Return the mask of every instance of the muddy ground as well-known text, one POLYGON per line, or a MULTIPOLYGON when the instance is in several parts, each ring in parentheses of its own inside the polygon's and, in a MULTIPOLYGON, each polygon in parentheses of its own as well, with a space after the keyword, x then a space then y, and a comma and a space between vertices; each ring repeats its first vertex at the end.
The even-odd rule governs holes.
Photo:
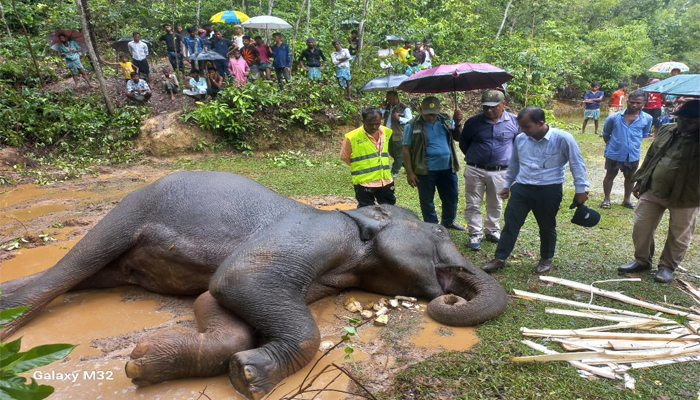
MULTIPOLYGON (((112 289, 70 292, 57 298, 32 321, 15 334, 14 338, 23 336, 23 351, 35 345, 51 343, 70 343, 79 345, 65 360, 40 368, 32 375, 41 384, 49 384, 57 389, 51 399, 195 399, 199 398, 222 399, 238 399, 226 376, 167 382, 138 390, 124 374, 124 365, 138 340, 155 331, 179 325, 192 326, 192 305, 195 298, 156 295, 137 287, 121 287, 112 289), (59 380, 57 373, 77 373, 75 379, 59 380)), ((24 185, 0 188, 0 281, 6 281, 50 268, 93 226, 128 193, 172 171, 158 166, 139 165, 125 170, 101 166, 98 175, 46 186, 24 185)), ((343 364, 374 393, 390 387, 396 372, 441 350, 465 350, 478 341, 472 328, 451 328, 435 323, 425 316, 425 302, 419 310, 392 310, 388 327, 377 327, 368 324, 358 329, 361 338, 353 341, 356 363, 343 364)), ((319 324, 323 341, 338 342, 351 315, 343 306, 347 298, 354 297, 362 302, 376 301, 379 295, 353 291, 325 299, 312 305, 312 311, 319 324)), ((345 377, 334 379, 338 372, 324 374, 314 382, 313 388, 320 388, 330 383, 329 388, 340 390, 359 390, 345 377)), ((301 200, 320 209, 354 208, 352 199, 330 198, 306 198, 301 200)), ((308 366, 284 382, 269 398, 278 399, 298 387, 312 366, 308 366)), ((343 348, 333 351, 321 361, 314 372, 331 362, 343 362, 343 348)), ((316 399, 343 399, 349 396, 338 392, 324 392, 316 399)), ((309 399, 315 394, 296 397, 309 399)))

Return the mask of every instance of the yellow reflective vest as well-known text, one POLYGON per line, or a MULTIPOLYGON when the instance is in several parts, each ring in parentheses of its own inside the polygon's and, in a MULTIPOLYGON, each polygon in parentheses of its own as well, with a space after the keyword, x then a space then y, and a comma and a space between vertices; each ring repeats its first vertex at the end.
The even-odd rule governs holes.
POLYGON ((381 126, 384 136, 382 146, 381 155, 377 150, 375 146, 365 132, 363 126, 344 135, 351 143, 351 155, 350 164, 352 180, 354 185, 370 182, 382 179, 387 180, 391 180, 391 165, 388 150, 388 145, 393 131, 387 127, 381 126))

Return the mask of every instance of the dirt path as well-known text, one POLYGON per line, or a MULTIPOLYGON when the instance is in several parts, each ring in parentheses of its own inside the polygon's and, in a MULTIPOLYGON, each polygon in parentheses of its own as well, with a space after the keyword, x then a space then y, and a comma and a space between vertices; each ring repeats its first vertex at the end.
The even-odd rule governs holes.
MULTIPOLYGON (((124 365, 136 342, 153 331, 178 325, 191 326, 193 298, 155 295, 137 287, 121 287, 113 289, 71 292, 56 299, 31 322, 16 333, 13 338, 23 336, 23 349, 46 343, 70 343, 79 345, 65 360, 39 369, 31 375, 41 384, 49 384, 57 389, 51 399, 130 399, 137 398, 160 399, 197 399, 203 389, 210 399, 236 399, 226 376, 168 382, 137 390, 123 372, 124 365), (76 379, 58 380, 59 374, 73 373, 76 379)), ((21 248, 9 251, 0 250, 0 281, 6 281, 50 268, 98 221, 128 193, 151 182, 171 171, 143 165, 127 169, 102 168, 100 175, 46 186, 24 185, 0 188, 0 242, 5 247, 14 243, 15 238, 24 237, 28 242, 17 242, 21 248)), ((396 372, 432 354, 446 349, 465 350, 477 342, 473 328, 451 328, 432 322, 425 314, 425 302, 418 310, 392 310, 388 327, 376 327, 369 324, 359 329, 360 338, 354 341, 357 370, 350 364, 345 365, 373 391, 381 391, 390 385, 396 372)), ((311 307, 324 341, 338 342, 349 316, 360 317, 343 309, 346 298, 353 297, 364 303, 378 300, 381 296, 355 291, 318 301, 311 307)), ((331 198, 304 198, 304 202, 324 209, 353 208, 354 204, 342 203, 343 199, 331 198)), ((276 400, 302 382, 311 366, 285 380, 270 398, 276 400)), ((317 373, 326 363, 343 361, 344 352, 342 348, 332 351, 316 368, 317 373)), ((346 377, 334 381, 330 388, 347 391, 350 382, 346 377)), ((319 388, 332 381, 335 375, 327 374, 314 383, 314 387, 319 388)), ((328 392, 321 395, 316 399, 345 399, 348 395, 328 392)))

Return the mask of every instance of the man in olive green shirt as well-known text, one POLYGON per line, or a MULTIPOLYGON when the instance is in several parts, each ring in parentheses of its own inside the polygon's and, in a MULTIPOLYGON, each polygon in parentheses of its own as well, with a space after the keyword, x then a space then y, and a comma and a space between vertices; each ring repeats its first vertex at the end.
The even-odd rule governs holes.
POLYGON ((635 185, 632 191, 639 201, 635 211, 633 232, 632 236, 635 248, 635 260, 617 268, 621 273, 650 270, 654 253, 654 233, 666 209, 670 214, 667 239, 658 263, 658 270, 653 278, 657 281, 665 283, 673 280, 673 272, 683 259, 688 249, 695 227, 696 220, 700 206, 700 100, 694 100, 687 103, 672 115, 677 115, 678 123, 665 125, 659 132, 657 137, 649 149, 642 165, 633 177, 635 185))

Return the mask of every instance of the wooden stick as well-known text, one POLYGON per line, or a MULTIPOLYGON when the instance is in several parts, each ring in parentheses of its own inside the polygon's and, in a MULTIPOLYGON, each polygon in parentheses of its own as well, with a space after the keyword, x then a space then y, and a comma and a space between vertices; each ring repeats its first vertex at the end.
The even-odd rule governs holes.
POLYGON ((686 335, 686 336, 671 334, 656 334, 634 333, 597 332, 580 330, 538 330, 521 327, 521 332, 524 336, 539 337, 567 337, 617 339, 640 340, 672 341, 677 340, 687 341, 700 339, 700 335, 686 335))
MULTIPOLYGON (((617 314, 606 314, 583 310, 577 311, 553 308, 545 308, 545 312, 560 315, 565 315, 610 321, 617 322, 632 322, 651 321, 650 319, 646 318, 626 316, 617 314)), ((660 323, 667 323, 663 321, 657 321, 660 323)))
POLYGON ((618 292, 614 292, 601 289, 577 282, 549 276, 540 276, 540 279, 547 282, 557 283, 583 292, 597 294, 606 297, 611 298, 630 304, 662 312, 671 315, 676 315, 685 316, 689 319, 696 321, 700 321, 700 315, 690 314, 685 312, 674 310, 651 303, 639 300, 622 294, 618 292))
POLYGON ((686 355, 700 355, 700 345, 693 344, 682 348, 658 349, 643 351, 619 351, 609 350, 567 353, 549 354, 536 356, 514 357, 510 360, 514 362, 522 362, 535 361, 539 362, 558 361, 579 361, 589 364, 622 363, 637 361, 671 358, 686 355))
POLYGON ((636 362, 630 363, 630 368, 633 369, 647 368, 660 365, 666 365, 676 363, 694 361, 700 361, 700 355, 694 356, 678 357, 674 358, 657 360, 649 361, 636 362))
POLYGON ((513 292, 517 295, 513 297, 517 297, 530 300, 534 299, 553 302, 554 303, 564 304, 592 310, 605 311, 613 313, 662 321, 671 322, 675 322, 672 320, 667 318, 651 315, 630 311, 601 306, 564 299, 556 297, 543 295, 514 289, 513 292))
POLYGON ((687 341, 678 341, 666 342, 660 341, 638 340, 603 339, 586 339, 572 338, 567 340, 561 339, 552 339, 558 343, 567 351, 579 351, 594 348, 602 348, 600 349, 610 348, 614 350, 633 350, 637 349, 641 350, 663 348, 674 348, 681 347, 694 343, 687 341))
MULTIPOLYGON (((570 364, 576 368, 592 373, 592 374, 611 379, 621 378, 621 377, 612 372, 609 368, 604 368, 596 367, 574 361, 571 361, 570 364)), ((523 340, 522 343, 534 349, 550 355, 553 354, 559 354, 559 353, 544 346, 533 342, 528 340, 523 340)))

